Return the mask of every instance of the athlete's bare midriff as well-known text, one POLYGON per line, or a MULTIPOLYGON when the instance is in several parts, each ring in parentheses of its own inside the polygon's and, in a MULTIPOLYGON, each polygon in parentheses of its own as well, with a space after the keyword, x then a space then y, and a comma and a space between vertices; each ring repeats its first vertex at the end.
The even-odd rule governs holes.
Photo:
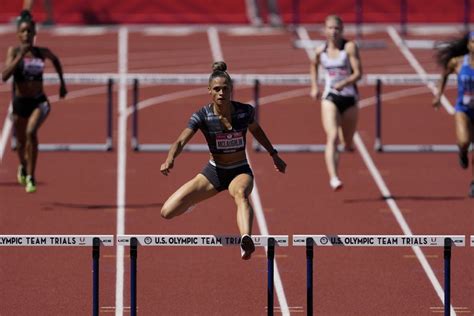
POLYGON ((223 165, 231 165, 247 159, 245 151, 237 151, 239 152, 231 153, 219 154, 213 153, 215 154, 210 154, 210 158, 218 164, 223 165))
POLYGON ((40 81, 22 81, 24 82, 19 82, 15 83, 16 94, 17 96, 28 97, 34 97, 38 95, 39 94, 43 93, 43 83, 40 81))

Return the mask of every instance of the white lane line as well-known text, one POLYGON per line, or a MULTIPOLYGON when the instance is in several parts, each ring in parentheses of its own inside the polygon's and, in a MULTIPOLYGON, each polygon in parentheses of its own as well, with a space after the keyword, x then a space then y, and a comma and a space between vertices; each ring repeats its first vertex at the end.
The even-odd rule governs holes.
MULTIPOLYGON (((397 221, 405 235, 413 235, 413 234, 401 211, 393 198, 380 173, 369 153, 359 134, 356 132, 354 136, 354 141, 356 146, 379 189, 397 221)), ((420 247, 412 247, 413 250, 422 267, 440 299, 444 304, 444 291, 420 247)), ((456 314, 451 304, 450 308, 451 310, 451 315, 456 315, 456 314)))
POLYGON ((7 113, 7 114, 5 118, 3 126, 1 135, 0 136, 0 162, 1 164, 3 160, 3 156, 7 145, 10 132, 12 128, 12 121, 10 118, 10 114, 12 110, 12 106, 11 102, 8 108, 7 113))
MULTIPOLYGON (((311 39, 308 32, 306 28, 301 26, 297 28, 297 33, 299 37, 302 41, 307 42, 311 41, 311 39)), ((305 51, 310 61, 314 61, 315 57, 315 52, 314 50, 309 48, 310 47, 304 47, 305 51)))
MULTIPOLYGON (((434 83, 427 81, 428 75, 427 73, 406 45, 394 27, 390 26, 387 29, 388 34, 412 67, 417 73, 434 95, 438 93, 438 89, 434 83)), ((454 109, 447 98, 443 95, 441 99, 441 103, 447 112, 452 115, 455 113, 454 109)))
MULTIPOLYGON (((118 130, 118 139, 117 186, 117 235, 125 234, 125 212, 126 172, 127 128, 127 85, 126 78, 128 67, 128 29, 125 27, 120 27, 118 36, 119 62, 118 68, 120 77, 119 80, 119 107, 118 130)), ((115 316, 122 316, 124 309, 123 304, 124 282, 124 246, 116 246, 116 279, 115 316)))
MULTIPOLYGON (((386 202, 391 210, 392 214, 393 214, 405 235, 413 235, 413 234, 409 226, 401 212, 397 204, 393 198, 391 198, 391 194, 369 153, 358 132, 356 132, 354 136, 354 141, 358 150, 362 157, 377 186, 384 197, 386 202)), ((444 291, 440 283, 436 277, 423 252, 419 247, 411 247, 425 272, 428 278, 442 302, 444 303, 444 291)), ((389 34, 394 31, 400 40, 401 40, 394 28, 388 28, 389 34)), ((452 306, 450 306, 451 311, 451 315, 456 315, 456 314, 452 306)), ((417 64, 417 62, 408 50, 409 56, 410 54, 417 64)), ((426 72, 421 68, 425 76, 426 78, 426 72)), ((417 68, 413 65, 412 65, 415 69, 417 68)))
POLYGON ((209 27, 207 31, 208 38, 211 49, 213 60, 214 61, 222 61, 224 60, 220 42, 218 32, 216 28, 214 27, 209 27))

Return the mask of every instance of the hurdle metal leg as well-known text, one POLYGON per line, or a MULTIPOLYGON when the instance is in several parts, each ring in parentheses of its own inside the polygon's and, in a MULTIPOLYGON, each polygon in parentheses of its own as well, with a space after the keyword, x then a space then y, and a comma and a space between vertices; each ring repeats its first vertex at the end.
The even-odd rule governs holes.
POLYGON ((313 263, 314 251, 313 246, 314 242, 312 238, 307 238, 306 241, 306 248, 307 270, 307 314, 308 316, 313 315, 313 263))
POLYGON ((273 238, 269 238, 268 242, 267 259, 268 282, 267 293, 267 312, 268 316, 273 316, 274 314, 274 303, 273 305, 274 299, 274 268, 275 246, 275 241, 273 238))
POLYGON ((449 316, 450 314, 450 310, 451 302, 450 304, 451 292, 451 279, 450 281, 451 275, 451 252, 452 242, 451 238, 445 238, 444 255, 444 291, 444 314, 445 316, 449 316))
POLYGON ((137 238, 131 238, 130 243, 130 259, 131 257, 130 266, 130 291, 131 295, 130 300, 130 313, 132 316, 136 316, 137 310, 137 254, 138 242, 137 238))
POLYGON ((101 244, 100 238, 94 238, 93 241, 93 248, 92 252, 93 262, 93 270, 92 268, 93 274, 93 308, 92 313, 94 316, 98 316, 99 314, 99 269, 100 247, 100 242, 101 244))

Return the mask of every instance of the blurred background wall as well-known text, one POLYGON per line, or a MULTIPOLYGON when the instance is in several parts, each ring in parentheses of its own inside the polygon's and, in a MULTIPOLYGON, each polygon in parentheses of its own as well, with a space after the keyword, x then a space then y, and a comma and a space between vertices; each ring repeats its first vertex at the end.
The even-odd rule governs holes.
MULTIPOLYGON (((247 0, 35 0, 33 12, 37 20, 42 21, 47 20, 47 8, 49 4, 54 24, 100 24, 143 23, 166 24, 201 23, 244 24, 249 23, 247 13, 247 0)), ((464 23, 466 19, 473 22, 474 16, 474 9, 470 0, 392 0, 386 1, 372 0, 278 0, 282 20, 287 24, 295 22, 300 23, 321 23, 327 14, 338 13, 346 23, 356 23, 360 19, 365 23, 381 22, 388 23, 398 23, 404 17, 408 23, 464 23)), ((22 0, 0 0, 0 23, 8 23, 18 14, 22 7, 22 0)), ((265 12, 266 1, 262 1, 262 7, 265 12)))

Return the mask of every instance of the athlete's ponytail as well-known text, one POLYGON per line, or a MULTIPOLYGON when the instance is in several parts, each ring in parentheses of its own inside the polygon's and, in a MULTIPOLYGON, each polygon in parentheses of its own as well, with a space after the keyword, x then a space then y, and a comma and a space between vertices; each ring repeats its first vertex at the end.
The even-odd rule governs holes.
POLYGON ((469 40, 471 36, 474 36, 473 32, 466 34, 460 38, 458 38, 439 43, 436 45, 436 49, 435 58, 438 64, 443 67, 446 67, 451 59, 455 57, 462 56, 468 53, 468 49, 467 45, 469 40))

